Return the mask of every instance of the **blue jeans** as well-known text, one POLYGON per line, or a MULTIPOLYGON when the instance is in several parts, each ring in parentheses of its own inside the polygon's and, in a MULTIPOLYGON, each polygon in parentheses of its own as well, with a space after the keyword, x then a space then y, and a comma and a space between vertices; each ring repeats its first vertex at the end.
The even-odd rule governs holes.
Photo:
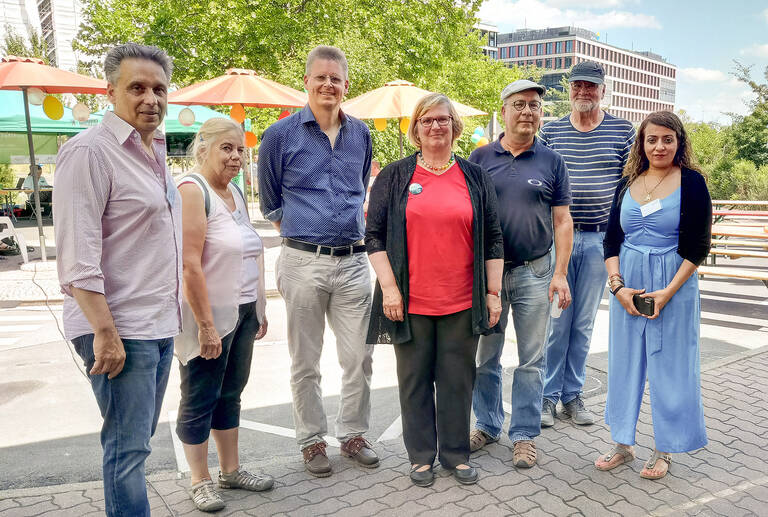
MULTIPOLYGON (((151 452, 150 439, 156 428, 169 375, 173 352, 173 338, 152 340, 122 339, 127 357, 123 369, 115 378, 109 380, 105 374, 88 377, 104 420, 100 436, 103 450, 103 471, 106 515, 111 516, 137 517, 150 516, 150 508, 146 491, 144 462, 151 452)), ((76 350, 83 360, 87 372, 94 364, 93 342, 94 335, 88 334, 72 340, 76 350)))
POLYGON ((552 319, 546 350, 545 380, 543 396, 556 404, 560 399, 565 404, 580 396, 585 379, 586 365, 594 322, 602 297, 607 278, 607 274, 603 257, 603 246, 604 232, 590 232, 574 231, 574 239, 567 277, 572 297, 572 304, 562 312, 560 318, 552 319))
MULTIPOLYGON (((540 434, 540 421, 542 398, 542 370, 550 307, 548 292, 553 270, 552 253, 511 269, 505 268, 502 286, 502 308, 500 323, 502 330, 506 329, 509 311, 511 307, 518 349, 519 363, 513 374, 509 436, 512 442, 532 439, 540 434)), ((500 361, 505 339, 504 333, 480 337, 478 345, 476 380, 473 395, 473 408, 477 421, 476 427, 495 439, 501 434, 504 417, 502 387, 502 370, 500 361)))

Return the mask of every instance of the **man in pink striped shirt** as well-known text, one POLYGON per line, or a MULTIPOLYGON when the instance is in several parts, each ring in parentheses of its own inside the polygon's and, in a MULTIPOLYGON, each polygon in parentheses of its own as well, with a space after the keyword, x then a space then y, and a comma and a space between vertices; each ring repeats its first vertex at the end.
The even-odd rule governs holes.
POLYGON ((181 207, 179 194, 166 167, 165 137, 156 131, 165 114, 172 62, 161 49, 128 43, 111 49, 105 60, 109 99, 115 111, 106 113, 101 124, 78 135, 66 143, 58 154, 54 195, 58 274, 64 299, 64 329, 84 363, 104 421, 101 434, 106 515, 113 516, 150 516, 150 509, 146 492, 144 463, 150 451, 149 441, 156 427, 173 355, 173 339, 181 330, 181 207))

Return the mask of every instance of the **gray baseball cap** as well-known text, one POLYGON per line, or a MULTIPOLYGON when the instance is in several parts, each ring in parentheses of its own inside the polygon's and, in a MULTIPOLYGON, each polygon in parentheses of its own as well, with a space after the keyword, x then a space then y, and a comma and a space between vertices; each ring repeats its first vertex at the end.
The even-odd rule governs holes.
POLYGON ((604 84, 604 70, 600 64, 592 61, 585 61, 576 64, 572 67, 569 78, 569 82, 581 81, 585 81, 597 84, 604 84))
POLYGON ((540 95, 544 95, 546 88, 530 80, 520 79, 509 84, 501 91, 501 100, 504 101, 513 94, 523 91, 532 89, 537 91, 540 95))

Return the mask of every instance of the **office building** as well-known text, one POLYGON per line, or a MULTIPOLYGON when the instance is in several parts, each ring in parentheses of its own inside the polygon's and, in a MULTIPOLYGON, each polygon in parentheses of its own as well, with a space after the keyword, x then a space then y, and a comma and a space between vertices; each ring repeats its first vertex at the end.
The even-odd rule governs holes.
POLYGON ((4 41, 6 30, 6 26, 10 26, 16 33, 28 41, 30 32, 37 32, 46 41, 48 51, 47 60, 53 66, 72 71, 77 71, 77 57, 75 52, 72 48, 72 42, 78 31, 79 25, 82 21, 82 6, 79 0, 0 0, 0 42, 4 41))

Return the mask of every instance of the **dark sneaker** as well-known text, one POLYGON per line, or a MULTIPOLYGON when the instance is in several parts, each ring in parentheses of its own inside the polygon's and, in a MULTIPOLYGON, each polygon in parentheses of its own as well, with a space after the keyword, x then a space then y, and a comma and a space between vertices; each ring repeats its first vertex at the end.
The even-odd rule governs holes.
POLYGON ((253 491, 266 491, 272 489, 274 485, 274 480, 271 476, 264 474, 254 474, 239 467, 236 471, 226 474, 220 472, 218 479, 218 487, 224 489, 243 489, 253 491))
POLYGON ((225 503, 217 491, 213 482, 209 478, 189 487, 188 492, 198 510, 205 512, 215 512, 225 508, 225 503))
POLYGON ((556 404, 545 397, 542 404, 541 421, 541 426, 542 428, 554 426, 555 421, 556 409, 556 404))
POLYGON ((589 425, 594 424, 595 420, 594 416, 585 406, 580 396, 577 397, 563 406, 563 415, 570 416, 574 423, 578 425, 589 425))
POLYGON ((331 475, 332 471, 330 463, 325 452, 326 444, 325 442, 318 442, 302 449, 305 467, 309 473, 316 477, 327 477, 331 475))
POLYGON ((367 468, 375 468, 379 466, 379 458, 368 441, 361 436, 355 436, 344 442, 342 442, 340 448, 342 456, 348 457, 354 460, 360 465, 367 468))
POLYGON ((470 452, 475 452, 481 449, 485 446, 491 443, 497 442, 498 438, 492 437, 483 431, 479 429, 474 429, 470 434, 469 440, 470 442, 470 452))

